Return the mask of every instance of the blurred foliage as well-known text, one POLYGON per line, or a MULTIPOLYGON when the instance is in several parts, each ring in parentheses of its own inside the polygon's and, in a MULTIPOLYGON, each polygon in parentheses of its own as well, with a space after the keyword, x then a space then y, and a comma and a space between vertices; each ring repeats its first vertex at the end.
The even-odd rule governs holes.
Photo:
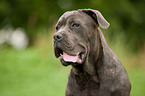
POLYGON ((37 31, 40 27, 46 29, 45 33, 47 33, 49 28, 53 26, 54 28, 54 25, 59 17, 60 16, 66 11, 69 10, 75 10, 81 8, 91 8, 99 10, 110 23, 111 25, 109 29, 107 31, 107 35, 112 38, 112 39, 117 37, 116 36, 120 34, 124 34, 124 36, 125 37, 121 38, 126 40, 126 44, 132 45, 132 49, 135 51, 143 47, 144 46, 145 38, 145 32, 144 28, 145 24, 145 5, 145 1, 143 0, 0 0, 0 28, 2 28, 7 25, 10 25, 14 27, 14 28, 21 27, 25 28, 26 32, 30 39, 30 44, 33 44, 34 41, 36 36, 36 33, 42 33, 37 31))

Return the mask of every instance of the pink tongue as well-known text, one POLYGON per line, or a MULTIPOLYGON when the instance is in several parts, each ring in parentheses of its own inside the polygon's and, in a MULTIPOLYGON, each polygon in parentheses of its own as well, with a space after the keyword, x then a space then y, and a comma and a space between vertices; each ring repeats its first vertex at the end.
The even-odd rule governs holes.
POLYGON ((63 53, 63 57, 64 61, 71 62, 77 62, 78 58, 78 54, 77 56, 71 56, 64 52, 63 53))

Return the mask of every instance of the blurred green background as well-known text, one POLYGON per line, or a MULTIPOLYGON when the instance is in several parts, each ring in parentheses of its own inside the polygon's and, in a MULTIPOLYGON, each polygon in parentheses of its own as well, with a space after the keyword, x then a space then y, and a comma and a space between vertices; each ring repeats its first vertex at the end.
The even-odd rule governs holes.
POLYGON ((0 0, 0 96, 64 96, 67 79, 69 73, 70 67, 64 67, 60 64, 59 60, 54 57, 52 43, 53 42, 52 37, 55 32, 55 24, 60 16, 66 11, 71 10, 75 10, 81 8, 90 8, 95 9, 100 11, 111 25, 107 30, 102 30, 104 34, 108 44, 118 57, 123 64, 128 73, 130 80, 132 85, 131 96, 145 96, 145 33, 145 0, 0 0))

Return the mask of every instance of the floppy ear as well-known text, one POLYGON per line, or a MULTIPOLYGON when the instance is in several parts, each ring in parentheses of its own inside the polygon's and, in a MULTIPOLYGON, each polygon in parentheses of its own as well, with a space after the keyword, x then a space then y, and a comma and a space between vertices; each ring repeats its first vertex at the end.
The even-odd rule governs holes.
POLYGON ((110 25, 105 19, 99 11, 90 9, 80 9, 77 11, 81 11, 85 13, 91 17, 96 23, 96 24, 100 25, 103 29, 107 29, 110 25))

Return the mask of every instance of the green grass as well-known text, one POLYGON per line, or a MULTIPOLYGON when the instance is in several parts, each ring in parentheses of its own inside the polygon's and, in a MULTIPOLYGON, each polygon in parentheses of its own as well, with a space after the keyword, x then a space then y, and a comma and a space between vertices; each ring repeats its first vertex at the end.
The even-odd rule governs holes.
MULTIPOLYGON (((59 60, 54 57, 53 52, 52 50, 43 50, 43 48, 29 48, 21 51, 17 51, 12 49, 1 49, 0 52, 0 96, 64 96, 65 92, 65 89, 69 72, 70 68, 63 67, 59 62, 59 60)), ((130 80, 132 84, 132 87, 131 96, 145 96, 145 73, 142 68, 138 67, 138 68, 129 69, 128 72, 130 80)))
POLYGON ((145 71, 141 68, 137 68, 131 71, 129 71, 129 74, 128 74, 132 85, 131 96, 145 96, 145 71))
POLYGON ((41 51, 37 50, 33 48, 30 48, 25 50, 21 51, 18 51, 9 49, 1 50, 0 53, 0 96, 64 96, 66 83, 67 81, 68 69, 61 67, 58 60, 55 59, 53 53, 48 53, 47 51, 45 55, 49 55, 45 57, 41 51))

